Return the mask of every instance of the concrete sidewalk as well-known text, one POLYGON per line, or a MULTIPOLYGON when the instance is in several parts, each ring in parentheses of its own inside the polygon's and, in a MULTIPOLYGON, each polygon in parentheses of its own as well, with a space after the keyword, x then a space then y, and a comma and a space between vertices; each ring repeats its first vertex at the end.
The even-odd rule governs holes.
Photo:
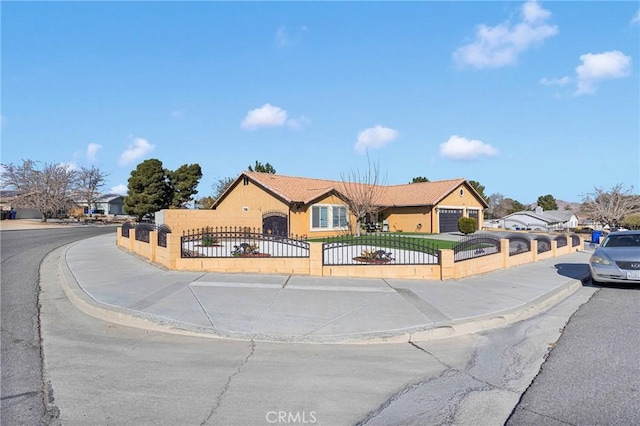
POLYGON ((120 324, 190 335, 260 341, 323 343, 364 343, 417 341, 469 333, 504 325, 530 317, 559 302, 580 288, 589 275, 587 263, 589 253, 581 252, 460 280, 434 281, 386 279, 352 279, 300 276, 185 272, 164 270, 116 247, 113 234, 84 240, 69 246, 59 263, 61 281, 70 301, 87 314, 120 324))

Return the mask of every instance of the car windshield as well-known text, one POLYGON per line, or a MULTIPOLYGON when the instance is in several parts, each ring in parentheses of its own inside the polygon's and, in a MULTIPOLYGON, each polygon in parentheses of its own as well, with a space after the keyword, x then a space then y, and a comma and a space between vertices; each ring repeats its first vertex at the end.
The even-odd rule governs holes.
POLYGON ((605 240, 602 245, 602 247, 640 247, 640 235, 609 235, 605 240))

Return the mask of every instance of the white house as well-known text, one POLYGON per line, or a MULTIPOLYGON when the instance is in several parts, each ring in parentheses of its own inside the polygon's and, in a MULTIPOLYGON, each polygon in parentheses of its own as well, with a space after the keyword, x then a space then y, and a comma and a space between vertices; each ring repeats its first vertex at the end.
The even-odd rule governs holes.
MULTIPOLYGON (((116 215, 124 215, 124 196, 119 194, 103 194, 98 197, 92 205, 91 212, 93 214, 116 215)), ((86 201, 77 201, 78 206, 83 209, 82 213, 89 214, 89 207, 86 201)))
POLYGON ((570 210, 549 210, 545 211, 539 206, 533 211, 522 211, 513 213, 497 220, 499 227, 509 230, 539 230, 546 231, 563 230, 578 227, 578 217, 570 210))

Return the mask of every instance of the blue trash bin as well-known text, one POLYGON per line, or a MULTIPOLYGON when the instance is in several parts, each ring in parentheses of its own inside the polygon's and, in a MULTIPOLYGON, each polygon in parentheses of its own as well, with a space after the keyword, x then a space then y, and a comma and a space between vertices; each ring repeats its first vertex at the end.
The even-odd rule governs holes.
POLYGON ((594 231, 596 230, 592 231, 591 242, 593 243, 598 244, 600 243, 600 239, 603 233, 602 231, 594 231))

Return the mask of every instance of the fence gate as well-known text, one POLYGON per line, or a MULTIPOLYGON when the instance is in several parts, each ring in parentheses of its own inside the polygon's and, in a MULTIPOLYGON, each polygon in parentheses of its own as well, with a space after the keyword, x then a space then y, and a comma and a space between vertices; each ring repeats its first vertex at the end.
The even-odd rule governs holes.
POLYGON ((286 213, 278 211, 270 211, 263 213, 262 222, 262 229, 264 235, 282 236, 288 236, 288 216, 286 213))

